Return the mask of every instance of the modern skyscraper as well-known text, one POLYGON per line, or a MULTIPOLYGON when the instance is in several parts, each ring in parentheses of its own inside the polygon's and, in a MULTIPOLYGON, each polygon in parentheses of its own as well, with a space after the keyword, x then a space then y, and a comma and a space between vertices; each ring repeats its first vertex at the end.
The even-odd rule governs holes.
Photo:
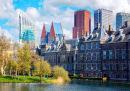
POLYGON ((130 23, 130 14, 129 13, 119 12, 121 13, 117 13, 116 16, 116 30, 120 27, 118 26, 123 26, 125 22, 125 21, 129 21, 130 23))
POLYGON ((78 37, 81 38, 82 33, 82 29, 83 31, 85 36, 89 35, 89 34, 91 31, 91 13, 89 11, 85 10, 79 10, 81 11, 76 11, 74 14, 74 21, 73 34, 73 38, 77 38, 77 31, 78 33, 78 37))
POLYGON ((36 28, 32 20, 22 11, 21 11, 19 15, 19 30, 20 28, 19 32, 19 36, 20 42, 22 39, 22 43, 28 43, 29 44, 31 48, 35 48, 36 46, 36 28))
POLYGON ((95 11, 94 12, 94 27, 95 29, 97 27, 97 23, 100 23, 100 26, 104 27, 105 30, 109 30, 109 25, 113 25, 113 12, 109 10, 103 9, 99 9, 95 11))

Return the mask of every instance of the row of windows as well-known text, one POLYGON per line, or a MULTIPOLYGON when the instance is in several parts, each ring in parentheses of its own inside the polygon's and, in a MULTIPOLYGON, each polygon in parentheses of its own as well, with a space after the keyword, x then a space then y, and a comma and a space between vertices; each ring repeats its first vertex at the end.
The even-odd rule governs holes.
POLYGON ((101 59, 100 58, 99 52, 96 52, 96 56, 94 56, 94 53, 90 53, 90 56, 87 52, 86 55, 86 59, 83 58, 85 58, 84 55, 85 57, 84 53, 81 53, 80 55, 80 59, 81 61, 88 60, 95 60, 93 59, 97 60, 101 59))
MULTIPOLYGON (((99 42, 96 42, 96 49, 99 49, 99 42)), ((92 41, 91 45, 91 49, 94 49, 94 43, 92 41)), ((87 42, 86 44, 86 48, 88 51, 89 47, 89 44, 87 42)), ((84 44, 81 45, 81 50, 82 50, 86 49, 84 48, 84 44)))
MULTIPOLYGON (((126 70, 126 64, 124 63, 123 62, 120 66, 117 62, 116 64, 103 64, 103 70, 115 70, 113 69, 118 70, 126 70)), ((129 64, 129 71, 130 69, 130 62, 129 64)))
MULTIPOLYGON (((115 59, 119 59, 119 56, 123 56, 122 57, 122 59, 126 59, 126 50, 122 50, 122 54, 121 55, 119 54, 119 50, 115 50, 115 59)), ((104 60, 107 59, 107 51, 103 51, 103 58, 104 60)), ((113 59, 113 51, 110 50, 109 53, 109 59, 113 59)), ((129 49, 129 55, 128 53, 129 56, 129 60, 130 58, 130 51, 129 49)))

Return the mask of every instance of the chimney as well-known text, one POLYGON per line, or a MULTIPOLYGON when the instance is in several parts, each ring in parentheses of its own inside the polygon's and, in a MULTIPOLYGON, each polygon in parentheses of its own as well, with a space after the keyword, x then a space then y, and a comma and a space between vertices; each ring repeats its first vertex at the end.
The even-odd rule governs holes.
POLYGON ((10 38, 10 43, 12 43, 12 38, 10 38))
POLYGON ((112 29, 110 24, 109 27, 109 31, 113 30, 112 29))
POLYGON ((128 27, 129 25, 129 21, 125 21, 125 26, 128 27))
POLYGON ((54 40, 56 43, 56 37, 55 35, 54 40))
POLYGON ((22 39, 20 39, 20 43, 22 43, 22 39))
POLYGON ((100 23, 97 23, 97 27, 99 30, 100 24, 100 23))

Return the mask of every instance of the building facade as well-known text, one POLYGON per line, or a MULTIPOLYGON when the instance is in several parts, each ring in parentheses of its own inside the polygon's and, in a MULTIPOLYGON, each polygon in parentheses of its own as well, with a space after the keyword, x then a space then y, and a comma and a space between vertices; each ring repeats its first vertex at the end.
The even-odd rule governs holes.
POLYGON ((109 10, 103 9, 99 9, 95 11, 94 12, 94 28, 98 27, 97 26, 97 23, 100 23, 100 27, 101 25, 105 30, 109 30, 109 25, 113 25, 113 12, 109 10))
POLYGON ((36 46, 36 42, 37 38, 36 35, 37 37, 36 32, 36 28, 32 20, 22 11, 21 11, 19 15, 19 41, 21 38, 23 44, 24 43, 28 43, 29 44, 31 48, 35 48, 36 46))
POLYGON ((123 26, 125 21, 129 21, 130 23, 130 14, 128 13, 120 12, 122 13, 117 13, 116 16, 116 30, 121 26, 123 26))
MULTIPOLYGON (((82 33, 81 38, 80 38, 65 40, 65 39, 64 35, 63 38, 62 42, 56 41, 55 41, 50 45, 45 44, 40 46, 39 50, 41 50, 39 54, 41 55, 43 59, 48 61, 51 65, 52 66, 58 65, 64 67, 69 73, 69 75, 71 75, 75 73, 79 75, 79 74, 83 74, 84 76, 91 77, 99 77, 101 78, 106 77, 110 79, 119 80, 130 80, 130 55, 130 26, 128 25, 123 26, 119 29, 115 31, 116 32, 111 31, 110 25, 109 28, 108 33, 104 28, 99 26, 101 24, 97 24, 97 26, 88 37, 84 37, 84 33, 82 30, 82 33)), ((130 23, 125 23, 128 24, 130 23)))
POLYGON ((89 11, 83 10, 79 10, 81 11, 76 11, 74 14, 74 21, 73 34, 73 39, 76 38, 77 38, 77 31, 78 33, 78 37, 81 38, 82 33, 82 29, 84 33, 84 36, 88 36, 89 34, 90 32, 91 34, 91 13, 89 11))

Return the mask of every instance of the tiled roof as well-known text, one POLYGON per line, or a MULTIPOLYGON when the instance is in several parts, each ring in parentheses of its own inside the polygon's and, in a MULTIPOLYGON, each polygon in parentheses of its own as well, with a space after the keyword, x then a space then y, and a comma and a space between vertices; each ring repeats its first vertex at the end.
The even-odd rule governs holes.
POLYGON ((42 38, 46 38, 46 34, 47 35, 45 23, 44 23, 41 36, 41 40, 42 38))

